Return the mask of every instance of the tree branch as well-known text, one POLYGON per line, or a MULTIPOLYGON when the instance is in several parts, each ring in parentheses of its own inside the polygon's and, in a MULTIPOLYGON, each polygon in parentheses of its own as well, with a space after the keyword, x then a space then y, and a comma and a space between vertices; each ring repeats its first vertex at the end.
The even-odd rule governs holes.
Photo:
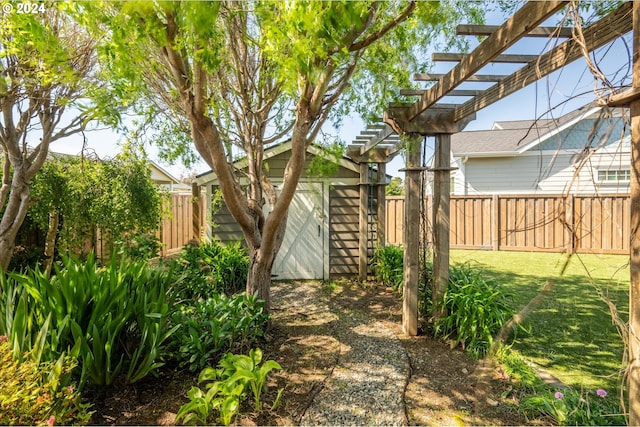
POLYGON ((349 52, 353 52, 361 50, 369 46, 369 45, 383 37, 385 34, 407 19, 413 12, 416 6, 416 1, 411 1, 407 7, 395 18, 380 29, 359 42, 351 44, 348 48, 349 52))

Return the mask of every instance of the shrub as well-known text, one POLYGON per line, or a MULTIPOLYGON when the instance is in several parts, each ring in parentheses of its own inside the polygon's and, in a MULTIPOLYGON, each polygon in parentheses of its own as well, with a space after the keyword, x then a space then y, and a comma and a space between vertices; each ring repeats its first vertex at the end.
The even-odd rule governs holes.
POLYGON ((447 315, 439 320, 435 326, 435 334, 451 340, 455 345, 460 345, 476 357, 482 357, 488 350, 493 340, 493 336, 513 314, 513 309, 508 305, 506 296, 500 288, 493 282, 483 278, 480 271, 475 270, 466 264, 450 269, 450 284, 443 297, 443 301, 447 315))
POLYGON ((572 389, 560 390, 546 390, 535 395, 524 398, 521 402, 520 408, 528 415, 538 416, 542 415, 552 417, 558 425, 578 425, 582 426, 615 425, 626 425, 626 420, 616 400, 608 397, 605 390, 599 388, 596 392, 588 391, 578 392, 572 389))
POLYGON ((209 242, 199 246, 189 244, 184 247, 180 257, 177 262, 176 272, 183 276, 182 285, 178 292, 179 298, 189 300, 209 298, 219 293, 230 295, 244 290, 247 278, 249 261, 246 249, 238 243, 223 246, 216 242, 209 242))
POLYGON ((389 246, 378 247, 375 249, 371 266, 376 280, 386 286, 392 287, 395 291, 402 288, 404 276, 403 263, 404 252, 402 246, 388 245, 389 246))
POLYGON ((130 260, 137 261, 149 260, 159 256, 162 244, 159 238, 154 234, 146 233, 148 234, 136 234, 131 236, 124 240, 115 242, 114 246, 118 248, 118 253, 126 258, 130 260))
POLYGON ((64 259, 64 268, 55 267, 55 275, 50 277, 36 269, 22 274, 13 273, 1 275, 0 302, 0 333, 6 333, 14 348, 14 357, 37 347, 44 360, 55 361, 65 350, 78 359, 82 387, 86 379, 95 384, 111 384, 122 372, 126 382, 135 382, 161 366, 161 345, 174 330, 168 330, 169 302, 165 291, 171 272, 153 269, 144 262, 121 262, 112 257, 107 268, 97 269, 95 258, 91 254, 85 262, 69 258, 64 259))
MULTIPOLYGON (((218 369, 207 367, 199 375, 199 383, 207 383, 204 390, 194 386, 188 393, 189 402, 181 407, 175 420, 184 419, 184 423, 206 425, 212 423, 215 410, 218 416, 217 420, 224 425, 229 425, 240 410, 241 403, 247 399, 250 391, 254 401, 254 407, 257 412, 262 411, 262 392, 267 389, 267 376, 273 369, 281 369, 280 365, 271 359, 262 363, 262 351, 258 349, 252 349, 248 356, 228 353, 224 356, 218 365, 218 369)), ((282 393, 281 389, 272 405, 272 411, 277 406, 282 393)))
POLYGON ((263 311, 264 302, 253 296, 242 294, 229 297, 224 294, 218 294, 206 300, 198 300, 189 305, 184 305, 172 315, 172 322, 176 325, 181 325, 180 329, 173 335, 170 347, 176 359, 181 367, 186 367, 193 372, 204 367, 215 357, 234 348, 239 349, 248 347, 263 335, 263 330, 269 318, 263 311))
POLYGON ((76 424, 85 425, 90 420, 89 405, 80 403, 80 394, 75 386, 63 380, 69 377, 71 371, 75 365, 75 361, 67 356, 62 356, 56 364, 49 362, 39 364, 30 356, 23 357, 24 361, 19 361, 14 358, 12 349, 6 337, 2 336, 0 340, 0 402, 0 425, 49 425, 58 424, 65 425, 76 424))

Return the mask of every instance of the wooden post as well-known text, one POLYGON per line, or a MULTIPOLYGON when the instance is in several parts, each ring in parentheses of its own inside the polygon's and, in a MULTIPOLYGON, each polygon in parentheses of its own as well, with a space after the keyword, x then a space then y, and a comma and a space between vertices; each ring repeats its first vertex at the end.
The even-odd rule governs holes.
POLYGON ((403 299, 403 332, 409 336, 416 336, 418 332, 418 293, 419 271, 420 209, 420 178, 422 171, 420 160, 422 142, 423 136, 418 134, 407 134, 407 140, 405 178, 405 198, 403 235, 404 245, 404 276, 403 299))
POLYGON ((500 216, 499 203, 500 203, 498 195, 492 195, 492 202, 491 217, 492 215, 491 224, 491 229, 492 251, 499 251, 500 247, 500 241, 499 243, 500 235, 500 216))
POLYGON ((386 243, 386 163, 381 163, 378 163, 377 199, 377 225, 376 229, 377 233, 377 247, 384 247, 386 243))
POLYGON ((433 232, 434 248, 432 301, 434 309, 432 314, 435 322, 445 314, 442 299, 449 283, 450 203, 450 175, 451 167, 450 160, 451 134, 437 134, 436 138, 434 164, 433 219, 433 232))
MULTIPOLYGON (((630 184, 631 210, 630 222, 631 226, 630 247, 630 282, 629 305, 629 363, 628 378, 629 420, 628 425, 640 425, 640 99, 636 98, 630 103, 631 119, 631 180, 630 184)), ((633 8, 633 66, 632 89, 640 89, 640 1, 634 1, 633 8)))
POLYGON ((368 195, 369 191, 369 165, 364 161, 360 163, 360 186, 359 190, 360 194, 359 211, 359 272, 358 276, 360 281, 364 281, 367 279, 368 265, 368 219, 369 199, 368 195))
POLYGON ((201 204, 202 203, 201 196, 200 188, 195 181, 192 185, 192 238, 198 242, 200 242, 202 229, 201 228, 202 220, 201 215, 202 211, 201 204))

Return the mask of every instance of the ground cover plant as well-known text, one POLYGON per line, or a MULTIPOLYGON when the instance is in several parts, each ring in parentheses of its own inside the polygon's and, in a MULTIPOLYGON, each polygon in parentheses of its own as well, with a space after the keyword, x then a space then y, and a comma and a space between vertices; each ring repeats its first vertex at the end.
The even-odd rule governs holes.
POLYGON ((572 256, 564 274, 560 275, 567 255, 543 253, 473 251, 453 250, 451 254, 452 264, 468 262, 481 268, 484 276, 500 284, 509 293, 513 295, 513 308, 518 311, 537 295, 549 279, 554 281, 552 289, 527 319, 524 330, 519 331, 512 344, 513 351, 577 390, 607 390, 610 395, 618 395, 620 380, 619 374, 623 353, 623 344, 612 322, 608 306, 598 295, 607 295, 622 314, 628 311, 628 291, 629 283, 628 256, 580 254, 572 256))
POLYGON ((233 349, 237 351, 245 349, 249 347, 264 335, 264 329, 269 317, 263 311, 263 302, 255 297, 244 294, 239 294, 229 297, 224 294, 219 294, 205 300, 197 300, 183 304, 172 314, 171 319, 173 324, 180 327, 172 337, 169 349, 181 368, 185 367, 193 372, 203 368, 222 354, 233 349))
POLYGON ((89 405, 81 403, 81 396, 75 384, 70 381, 71 370, 75 367, 75 361, 70 356, 62 356, 57 363, 46 362, 41 363, 29 354, 23 354, 21 360, 14 358, 14 352, 6 336, 2 335, 0 339, 0 402, 0 425, 50 425, 57 424, 66 425, 87 424, 90 418, 89 405))

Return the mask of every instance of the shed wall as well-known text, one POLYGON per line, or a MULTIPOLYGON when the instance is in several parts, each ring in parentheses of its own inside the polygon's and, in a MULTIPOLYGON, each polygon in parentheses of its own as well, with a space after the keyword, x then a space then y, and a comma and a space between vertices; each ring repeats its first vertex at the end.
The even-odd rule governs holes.
POLYGON ((359 189, 357 185, 349 186, 335 186, 330 190, 329 205, 329 211, 330 221, 329 225, 330 243, 330 277, 351 276, 358 274, 359 262, 359 189))

